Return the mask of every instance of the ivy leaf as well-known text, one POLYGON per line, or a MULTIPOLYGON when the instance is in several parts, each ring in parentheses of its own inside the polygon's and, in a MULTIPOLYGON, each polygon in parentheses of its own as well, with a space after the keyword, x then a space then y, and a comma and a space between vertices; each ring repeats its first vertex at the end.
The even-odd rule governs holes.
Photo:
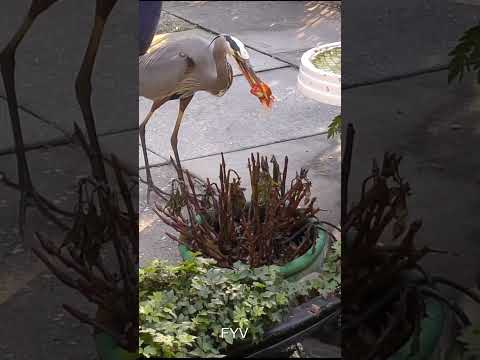
POLYGON ((254 286, 258 288, 265 288, 266 286, 265 284, 255 281, 254 283, 253 281, 253 286, 254 286))
POLYGON ((153 346, 151 345, 147 345, 147 346, 141 349, 141 354, 146 357, 149 358, 154 356, 158 354, 158 353, 157 349, 153 346))
POLYGON ((223 338, 225 341, 226 342, 231 345, 232 343, 233 345, 234 340, 233 335, 231 331, 227 331, 223 333, 223 338))
POLYGON ((170 315, 174 318, 175 318, 176 320, 177 316, 173 311, 172 309, 165 307, 164 309, 163 307, 163 312, 164 312, 170 315))
POLYGON ((192 335, 183 333, 178 335, 178 340, 183 343, 187 344, 191 344, 197 337, 192 335))

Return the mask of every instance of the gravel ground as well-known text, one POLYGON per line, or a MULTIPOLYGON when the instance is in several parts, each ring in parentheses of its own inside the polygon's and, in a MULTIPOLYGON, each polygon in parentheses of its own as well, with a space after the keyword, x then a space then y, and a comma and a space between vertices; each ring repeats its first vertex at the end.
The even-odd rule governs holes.
POLYGON ((164 11, 162 12, 157 29, 157 34, 162 33, 169 33, 190 30, 196 28, 196 26, 164 11))

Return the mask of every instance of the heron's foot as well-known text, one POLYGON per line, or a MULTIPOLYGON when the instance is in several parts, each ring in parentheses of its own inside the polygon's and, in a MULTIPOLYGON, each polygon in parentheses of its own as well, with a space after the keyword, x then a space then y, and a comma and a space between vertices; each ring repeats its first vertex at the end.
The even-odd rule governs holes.
POLYGON ((15 189, 20 192, 19 213, 18 221, 19 229, 19 235, 23 240, 27 211, 28 207, 34 207, 44 216, 63 230, 69 229, 65 222, 65 218, 70 218, 74 216, 73 212, 66 211, 60 208, 51 201, 43 196, 31 185, 24 185, 15 183, 6 178, 4 174, 0 173, 0 182, 3 182, 7 186, 15 189))

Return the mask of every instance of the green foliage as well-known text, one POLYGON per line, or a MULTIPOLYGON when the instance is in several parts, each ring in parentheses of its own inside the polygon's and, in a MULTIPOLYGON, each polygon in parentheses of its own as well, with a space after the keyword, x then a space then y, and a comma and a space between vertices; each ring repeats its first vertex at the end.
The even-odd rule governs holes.
POLYGON ((327 254, 324 262, 321 274, 315 278, 307 281, 306 288, 305 284, 301 283, 297 285, 296 293, 300 293, 306 291, 301 288, 304 287, 309 294, 321 295, 325 297, 334 294, 339 294, 341 287, 341 241, 333 241, 327 254))
POLYGON ((341 133, 342 121, 341 115, 339 115, 335 117, 329 125, 328 127, 328 131, 327 136, 329 139, 335 137, 336 135, 341 133))
POLYGON ((464 329, 461 336, 457 339, 465 345, 465 349, 466 351, 464 355, 468 358, 471 357, 476 358, 480 358, 480 324, 474 324, 464 329))
POLYGON ((477 73, 477 80, 480 84, 480 25, 473 27, 466 31, 459 41, 458 45, 448 54, 453 57, 449 65, 449 70, 448 81, 449 83, 455 79, 462 80, 463 76, 465 72, 476 71, 477 73))
POLYGON ((194 356, 205 357, 218 356, 228 345, 237 341, 231 335, 221 339, 221 327, 249 329, 246 336, 253 341, 259 341, 266 326, 282 319, 293 295, 289 290, 289 284, 280 277, 277 267, 267 267, 252 269, 241 263, 236 263, 233 269, 216 268, 214 260, 195 258, 175 266, 170 266, 158 261, 146 268, 140 270, 140 353, 146 357, 177 357, 194 356))
POLYGON ((282 320, 292 305, 296 304, 301 296, 327 295, 338 289, 340 278, 338 271, 339 261, 339 246, 335 243, 325 263, 325 273, 319 278, 306 282, 291 283, 283 279, 277 266, 267 266, 252 268, 245 264, 236 261, 232 269, 216 267, 215 261, 196 257, 173 266, 160 261, 154 261, 147 267, 139 269, 140 301, 139 312, 140 322, 139 353, 145 357, 222 357, 229 346, 243 340, 239 337, 235 338, 230 334, 222 338, 221 328, 248 329, 245 341, 258 342, 268 328, 282 320))
POLYGON ((313 65, 317 68, 322 70, 329 71, 335 74, 341 74, 341 47, 337 46, 324 51, 319 51, 313 56, 312 61, 313 65))
MULTIPOLYGON (((460 39, 458 45, 448 54, 453 57, 449 65, 449 70, 448 81, 449 83, 456 79, 461 81, 465 72, 476 71, 477 73, 477 80, 480 84, 480 24, 467 30, 460 39)), ((462 335, 456 339, 464 345, 465 351, 464 357, 467 358, 471 357, 476 358, 480 358, 480 324, 474 324, 462 330, 462 335)))

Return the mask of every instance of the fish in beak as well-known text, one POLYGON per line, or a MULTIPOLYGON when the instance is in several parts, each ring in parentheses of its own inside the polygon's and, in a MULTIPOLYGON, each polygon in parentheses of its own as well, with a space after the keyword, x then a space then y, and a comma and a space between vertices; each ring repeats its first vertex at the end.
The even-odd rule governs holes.
POLYGON ((258 98, 262 105, 269 109, 272 107, 275 98, 272 94, 271 90, 268 85, 258 78, 258 77, 251 66, 249 60, 244 59, 236 57, 237 62, 244 76, 247 80, 251 88, 250 93, 258 98))

